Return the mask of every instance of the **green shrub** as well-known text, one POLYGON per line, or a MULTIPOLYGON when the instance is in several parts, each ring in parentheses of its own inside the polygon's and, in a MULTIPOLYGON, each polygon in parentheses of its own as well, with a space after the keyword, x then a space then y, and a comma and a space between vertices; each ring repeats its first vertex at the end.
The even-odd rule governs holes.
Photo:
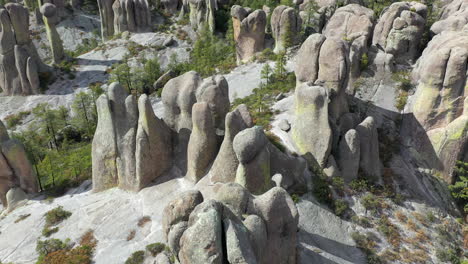
POLYGON ((379 197, 377 197, 371 193, 367 193, 361 198, 361 202, 365 209, 374 213, 380 208, 382 201, 379 197))
POLYGON ((468 212, 468 163, 460 161, 457 161, 454 171, 457 179, 454 184, 449 186, 449 189, 452 195, 459 206, 464 212, 466 215, 468 212))
POLYGON ((364 53, 361 58, 360 63, 360 70, 363 71, 367 69, 368 68, 368 64, 369 62, 367 53, 364 53))
POLYGON ((345 187, 344 180, 342 177, 333 177, 332 180, 332 186, 339 192, 343 192, 344 190, 344 185, 345 187))
POLYGON ((167 249, 167 246, 165 244, 161 243, 154 243, 146 246, 146 250, 151 253, 152 256, 155 257, 160 253, 167 249))
POLYGON ((390 222, 390 221, 387 216, 382 216, 379 221, 378 224, 378 231, 384 235, 387 239, 388 242, 396 248, 400 246, 401 241, 401 237, 398 228, 390 222))
POLYGON ((349 185, 349 186, 353 191, 358 192, 364 192, 369 190, 369 184, 367 180, 368 179, 361 178, 357 178, 359 179, 352 180, 349 185))
POLYGON ((442 262, 446 262, 454 264, 458 264, 461 263, 459 255, 459 253, 457 253, 455 249, 450 248, 448 249, 437 249, 436 252, 436 258, 442 262))
POLYGON ((317 200, 321 203, 325 204, 330 207, 332 208, 334 205, 330 188, 326 180, 323 176, 315 176, 317 177, 313 177, 312 182, 313 180, 313 187, 312 192, 317 200))
POLYGON ((43 231, 42 229, 42 234, 44 237, 48 237, 53 234, 57 232, 58 232, 59 228, 57 227, 52 228, 46 227, 44 227, 43 231))
POLYGON ((50 253, 65 249, 69 247, 67 241, 64 242, 59 239, 49 239, 43 241, 38 239, 36 247, 36 252, 40 255, 44 256, 50 253))
POLYGON ((340 199, 338 199, 334 201, 335 214, 339 216, 343 216, 345 212, 346 212, 349 207, 348 203, 344 200, 340 199))
POLYGON ((97 38, 84 38, 81 44, 78 45, 74 51, 65 51, 68 56, 72 58, 75 58, 92 50, 98 47, 99 43, 99 39, 97 38))
POLYGON ((44 215, 46 218, 46 226, 53 226, 58 224, 70 217, 72 214, 71 212, 64 210, 62 206, 60 206, 56 208, 49 211, 44 215))
POLYGON ((23 111, 16 114, 5 117, 4 122, 5 120, 6 127, 9 129, 13 129, 18 125, 19 125, 24 118, 31 114, 31 112, 29 111, 23 111))
POLYGON ((145 252, 143 251, 137 251, 133 253, 132 254, 125 262, 125 264, 142 264, 144 262, 145 258, 145 252))
POLYGON ((370 222, 368 218, 364 217, 361 217, 357 215, 353 215, 351 218, 352 222, 364 227, 368 228, 372 227, 372 223, 370 222))

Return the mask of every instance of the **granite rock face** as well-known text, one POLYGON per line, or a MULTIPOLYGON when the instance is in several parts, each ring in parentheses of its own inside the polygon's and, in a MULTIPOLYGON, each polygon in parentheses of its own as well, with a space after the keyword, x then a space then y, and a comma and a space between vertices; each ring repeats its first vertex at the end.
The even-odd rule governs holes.
POLYGON ((395 68, 390 64, 402 64, 404 65, 413 63, 419 55, 419 46, 423 33, 426 22, 427 8, 424 4, 413 2, 396 2, 391 5, 383 14, 376 25, 374 29, 372 42, 373 50, 372 54, 370 54, 371 62, 376 68, 384 68, 392 70, 395 68), (386 64, 389 66, 382 66, 386 64))
POLYGON ((345 133, 345 135, 342 139, 339 145, 339 156, 338 163, 344 179, 346 183, 348 183, 355 179, 357 179, 359 167, 360 157, 360 144, 361 146, 359 135, 356 130, 352 129, 345 133))
POLYGON ((257 10, 253 11, 250 9, 235 5, 231 9, 231 15, 233 23, 234 34, 234 38, 236 45, 236 55, 238 63, 246 62, 253 57, 256 53, 261 51, 264 49, 265 39, 265 30, 267 23, 267 18, 266 13, 262 10, 257 10))
POLYGON ((294 110, 296 120, 292 127, 292 136, 297 147, 300 153, 304 155, 310 153, 317 161, 321 166, 325 166, 328 157, 331 151, 332 139, 333 135, 330 126, 328 116, 328 95, 325 88, 318 86, 309 86, 306 82, 296 87, 295 95, 294 110))
POLYGON ((215 17, 214 13, 218 8, 218 4, 216 0, 188 0, 190 11, 190 22, 192 27, 195 31, 203 29, 205 26, 212 32, 214 32, 215 26, 215 17))
POLYGON ((45 66, 41 61, 35 47, 32 42, 29 32, 29 13, 27 9, 20 4, 10 3, 5 5, 4 9, 0 9, 0 24, 1 28, 0 37, 0 86, 6 95, 30 95, 39 93, 39 83, 38 72, 47 70, 45 66))
POLYGON ((115 34, 121 33, 126 31, 133 32, 145 32, 151 30, 151 17, 149 4, 147 0, 98 0, 99 12, 101 20, 101 32, 103 40, 110 38, 115 34))
POLYGON ((56 25, 58 22, 57 8, 54 4, 47 3, 42 6, 40 10, 43 16, 43 19, 45 24, 50 47, 52 52, 53 62, 57 64, 63 60, 64 56, 64 51, 62 41, 58 32, 57 33, 56 25))
POLYGON ((298 13, 292 8, 284 5, 280 5, 274 9, 271 18, 271 26, 273 38, 275 39, 275 45, 274 52, 277 53, 283 52, 289 47, 295 44, 299 41, 301 26, 302 21, 298 13))
POLYGON ((25 192, 28 193, 35 193, 39 191, 36 174, 28 158, 23 145, 18 141, 10 138, 3 123, 0 120, 0 201, 5 209, 6 207, 10 211, 15 207, 15 203, 26 198, 25 192), (19 197, 24 197, 20 199, 19 197))
MULTIPOLYGON (((196 205, 192 203, 189 210, 185 210, 182 217, 172 222, 186 223, 187 227, 179 240, 180 249, 177 256, 180 263, 200 264, 211 263, 249 263, 270 264, 296 263, 296 253, 298 214, 294 203, 287 192, 281 188, 275 188, 260 196, 253 196, 241 186, 231 183, 222 186, 218 192, 216 200, 206 200, 196 205), (227 195, 226 191, 230 191, 227 195)), ((164 212, 163 219, 175 219, 173 210, 179 211, 179 203, 170 202, 164 212), (169 218, 165 215, 172 215, 169 218)), ((175 224, 174 227, 184 224, 175 224)), ((179 197, 174 201, 180 201, 179 197)))
POLYGON ((98 113, 98 123, 93 142, 92 152, 93 166, 93 191, 101 191, 116 186, 129 190, 137 191, 144 187, 172 166, 172 155, 171 132, 164 122, 155 116, 148 99, 145 95, 141 96, 138 105, 133 95, 128 95, 122 86, 114 82, 109 88, 107 95, 101 95, 96 102, 98 113))
POLYGON ((432 25, 430 30, 434 34, 438 34, 444 31, 457 31, 468 30, 468 1, 464 0, 454 0, 443 6, 440 12, 440 16, 439 20, 432 25))
MULTIPOLYGON (((378 137, 377 126, 373 117, 368 117, 356 127, 357 135, 359 136, 360 148, 360 160, 359 165, 364 174, 367 178, 371 179, 375 182, 381 182, 382 178, 382 167, 379 156, 379 144, 378 137)), ((352 139, 351 137, 347 140, 351 143, 352 139)), ((355 142, 351 144, 357 144, 355 142)))

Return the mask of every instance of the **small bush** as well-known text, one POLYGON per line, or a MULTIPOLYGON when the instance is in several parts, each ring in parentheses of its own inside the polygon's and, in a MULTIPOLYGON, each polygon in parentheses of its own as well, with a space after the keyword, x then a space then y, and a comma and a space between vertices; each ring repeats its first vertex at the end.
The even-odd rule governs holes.
POLYGON ((435 222, 436 221, 436 217, 435 216, 432 212, 433 211, 429 211, 426 216, 428 222, 429 221, 431 223, 435 222))
POLYGON ((390 220, 385 216, 381 217, 381 218, 378 223, 378 231, 384 235, 387 239, 387 241, 395 247, 398 248, 401 242, 401 237, 398 228, 390 222, 390 220))
POLYGON ((42 229, 42 234, 44 237, 48 237, 53 234, 58 232, 59 228, 57 227, 52 228, 46 227, 44 227, 43 231, 42 229))
POLYGON ((40 255, 44 256, 50 253, 67 248, 68 244, 58 239, 48 239, 48 240, 41 241, 43 240, 38 240, 36 247, 36 252, 40 255))
POLYGON ((335 214, 339 216, 343 216, 345 212, 346 212, 349 207, 347 202, 346 201, 341 199, 338 199, 334 201, 335 214))
POLYGON ((353 215, 351 218, 352 222, 364 227, 368 228, 372 227, 372 223, 370 222, 368 218, 364 217, 361 217, 357 215, 353 215))
POLYGON ((146 225, 147 223, 151 222, 151 217, 149 216, 144 216, 138 220, 138 227, 142 227, 146 225))
POLYGON ((136 230, 131 230, 126 239, 128 241, 130 241, 134 239, 136 234, 136 230))
POLYGON ((362 197, 361 200, 362 205, 364 206, 366 210, 376 210, 379 208, 380 202, 378 198, 374 195, 370 193, 368 193, 362 197))
POLYGON ((353 191, 358 192, 364 192, 369 190, 369 184, 367 180, 363 178, 359 178, 350 182, 349 186, 353 191))
POLYGON ((145 252, 143 251, 137 251, 133 253, 132 254, 125 262, 125 264, 142 264, 144 262, 145 256, 145 252))
POLYGON ((332 180, 332 185, 336 190, 337 191, 341 193, 344 191, 344 185, 345 187, 344 180, 342 177, 333 177, 332 180))
POLYGON ((395 216, 400 222, 405 223, 407 221, 407 217, 403 212, 399 211, 398 210, 395 214, 395 216))
POLYGON ((151 253, 152 256, 155 257, 160 253, 166 250, 167 246, 165 244, 161 243, 154 243, 146 246, 146 250, 151 253))
POLYGON ((62 206, 60 206, 56 208, 47 212, 45 215, 46 219, 46 226, 52 226, 56 225, 60 223, 71 216, 72 214, 71 212, 64 210, 62 206))

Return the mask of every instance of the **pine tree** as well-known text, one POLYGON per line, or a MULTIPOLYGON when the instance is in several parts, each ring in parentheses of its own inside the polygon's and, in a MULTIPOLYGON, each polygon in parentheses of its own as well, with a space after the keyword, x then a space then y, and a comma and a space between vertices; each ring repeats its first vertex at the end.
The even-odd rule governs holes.
POLYGON ((261 74, 261 79, 265 80, 265 85, 267 86, 269 85, 272 71, 272 69, 268 63, 266 63, 262 69, 261 74))

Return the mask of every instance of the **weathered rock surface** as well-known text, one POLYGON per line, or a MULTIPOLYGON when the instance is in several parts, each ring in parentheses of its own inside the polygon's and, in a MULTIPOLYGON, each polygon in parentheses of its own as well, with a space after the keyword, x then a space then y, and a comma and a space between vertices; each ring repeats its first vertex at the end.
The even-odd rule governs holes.
POLYGON ((445 126, 459 116, 463 107, 463 101, 466 96, 467 64, 468 56, 468 32, 463 31, 459 32, 451 31, 446 31, 437 35, 431 40, 420 59, 417 63, 413 72, 413 78, 419 83, 415 94, 412 108, 414 115, 423 127, 428 130, 434 128, 445 126))
POLYGON ((207 172, 210 165, 216 156, 218 148, 216 133, 212 115, 209 105, 204 102, 193 104, 192 114, 193 122, 193 126, 189 141, 187 154, 188 166, 187 177, 194 182, 198 182, 207 172))
MULTIPOLYGON (((344 179, 346 183, 348 183, 357 178, 358 174, 360 159, 360 140, 359 135, 355 129, 350 129, 344 136, 339 144, 339 154, 338 163, 344 179)), ((364 144, 369 144, 368 142, 364 144)))
POLYGON ((234 182, 236 177, 236 173, 239 163, 233 147, 233 142, 236 135, 241 131, 252 126, 253 123, 247 108, 245 105, 239 105, 235 110, 227 114, 225 120, 225 133, 224 138, 217 156, 210 171, 211 177, 211 181, 225 183, 230 182, 234 182))
POLYGON ((216 0, 187 0, 190 8, 190 21, 191 25, 194 30, 201 30, 205 26, 212 32, 214 32, 215 26, 215 17, 214 13, 218 8, 216 0))
POLYGON ((467 25, 468 23, 468 1, 464 0, 455 0, 450 2, 444 6, 440 12, 440 16, 439 21, 437 21, 432 25, 430 30, 434 34, 438 34, 444 31, 461 31, 464 29, 468 29, 467 25))
POLYGON ((340 40, 344 39, 348 42, 349 48, 348 60, 349 66, 349 79, 347 84, 350 94, 354 93, 353 86, 354 81, 359 78, 361 73, 360 64, 363 55, 367 53, 369 39, 371 38, 374 22, 374 13, 372 10, 357 4, 349 4, 336 10, 324 29, 323 33, 326 38, 332 38, 340 40))
POLYGON ((229 94, 229 88, 228 84, 226 80, 223 76, 217 75, 204 79, 200 86, 197 90, 196 95, 197 102, 204 102, 208 103, 213 121, 216 128, 224 130, 224 124, 226 115, 229 111, 230 107, 229 94))
POLYGON ((275 45, 274 52, 277 53, 283 52, 289 47, 297 43, 300 39, 301 24, 302 22, 300 17, 298 13, 291 7, 280 5, 274 9, 271 18, 271 28, 273 37, 275 40, 275 45))
POLYGON ((251 10, 237 5, 234 5, 231 9, 231 14, 233 22, 234 35, 234 39, 236 43, 236 55, 238 63, 246 62, 256 54, 264 49, 265 37, 265 28, 267 24, 267 20, 266 13, 262 10, 256 10, 252 12, 251 10))
MULTIPOLYGON (((419 55, 419 46, 424 29, 427 12, 427 7, 421 3, 411 2, 398 2, 392 4, 384 13, 375 27, 372 41, 372 45, 378 48, 378 52, 386 53, 385 57, 390 56, 388 60, 397 64, 406 64, 414 62, 419 55)), ((383 59, 375 60, 374 58, 374 63, 381 63, 388 59, 383 59)))
POLYGON ((151 17, 149 4, 147 0, 115 0, 112 5, 113 17, 113 26, 114 34, 118 34, 125 31, 134 32, 144 32, 149 30, 151 26, 151 17))
POLYGON ((57 64, 61 62, 64 57, 64 51, 61 38, 56 28, 56 24, 58 23, 58 19, 57 8, 54 4, 46 3, 40 8, 46 28, 48 38, 50 47, 52 52, 53 62, 57 64))
POLYGON ((197 89, 202 82, 202 80, 199 74, 193 71, 184 74, 169 81, 164 87, 162 93, 162 100, 164 105, 165 115, 164 120, 168 126, 177 132, 183 129, 192 130, 192 108, 196 101, 196 93, 197 89))
POLYGON ((187 229, 182 236, 180 240, 180 244, 179 259, 181 264, 200 264, 204 263, 209 264, 223 264, 223 243, 222 238, 223 234, 222 219, 222 213, 223 207, 221 203, 211 200, 198 205, 190 215, 187 229))
POLYGON ((0 200, 4 208, 8 208, 10 212, 15 207, 14 203, 18 201, 20 196, 22 200, 26 198, 24 192, 31 193, 39 192, 36 174, 28 158, 23 145, 19 141, 9 138, 6 128, 0 120, 0 200))
POLYGON ((298 216, 295 205, 287 192, 281 188, 275 188, 260 196, 254 197, 245 189, 236 183, 230 183, 221 186, 216 195, 215 200, 209 200, 200 204, 192 211, 193 206, 188 210, 180 210, 178 204, 185 204, 178 198, 176 203, 172 202, 165 209, 163 219, 167 219, 166 214, 170 215, 169 219, 175 219, 173 215, 179 215, 183 211, 183 217, 179 217, 179 224, 174 225, 170 232, 177 227, 185 225, 184 220, 188 218, 188 228, 184 231, 180 241, 180 250, 178 256, 181 263, 199 264, 212 263, 270 263, 274 264, 291 263, 296 263, 296 251, 298 216), (170 211, 175 210, 180 213, 175 214, 170 211), (185 213, 189 211, 190 217, 185 213))
POLYGON ((172 164, 172 157, 171 132, 164 122, 155 116, 147 96, 143 95, 139 98, 138 107, 133 95, 129 95, 119 83, 113 83, 109 88, 108 95, 102 95, 97 99, 98 123, 93 142, 92 154, 93 162, 93 191, 99 191, 116 186, 129 190, 138 191, 165 172, 172 164))
POLYGON ((31 40, 29 32, 29 13, 27 9, 21 5, 16 3, 10 3, 5 5, 5 9, 0 9, 0 22, 1 26, 0 41, 0 87, 6 95, 26 95, 37 94, 39 91, 39 85, 38 70, 44 71, 45 67, 40 60, 36 49, 31 40))
POLYGON ((329 153, 330 155, 332 140, 332 131, 330 127, 328 115, 328 95, 325 88, 318 86, 310 86, 305 83, 296 87, 295 95, 294 110, 296 120, 292 127, 292 137, 300 153, 304 155, 309 153, 314 157, 321 166, 325 166, 329 153))
POLYGON ((364 121, 359 124, 356 128, 357 133, 359 137, 360 145, 360 168, 363 172, 366 177, 376 182, 381 182, 382 172, 381 164, 379 156, 379 144, 378 137, 377 126, 373 117, 367 117, 364 121))
POLYGON ((114 0, 98 0, 97 2, 98 4, 101 23, 101 35, 103 40, 107 39, 114 35, 115 32, 114 27, 114 17, 115 17, 113 8, 114 0))
POLYGON ((271 177, 270 152, 267 146, 268 140, 265 135, 262 127, 256 126, 255 127, 246 129, 238 133, 235 137, 233 143, 234 150, 239 161, 239 165, 236 174, 236 182, 243 186, 253 194, 261 194, 268 190, 272 186, 271 177))

